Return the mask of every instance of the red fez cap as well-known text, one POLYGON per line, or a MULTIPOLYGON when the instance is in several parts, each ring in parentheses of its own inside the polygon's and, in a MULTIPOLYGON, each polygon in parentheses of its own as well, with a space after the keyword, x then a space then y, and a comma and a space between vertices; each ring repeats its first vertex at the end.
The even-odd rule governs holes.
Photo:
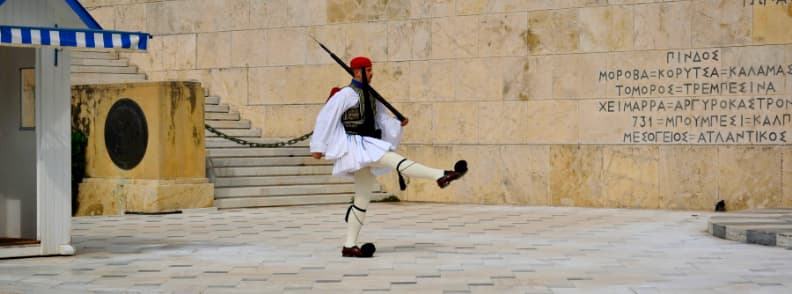
POLYGON ((350 66, 352 69, 356 69, 364 67, 371 67, 372 64, 370 59, 366 57, 360 56, 353 58, 350 62, 350 66))

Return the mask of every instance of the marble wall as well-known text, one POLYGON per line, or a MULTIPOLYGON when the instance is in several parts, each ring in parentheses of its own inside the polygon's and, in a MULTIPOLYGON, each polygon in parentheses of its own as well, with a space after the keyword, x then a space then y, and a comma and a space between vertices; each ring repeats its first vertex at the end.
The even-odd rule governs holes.
POLYGON ((384 186, 408 201, 426 201, 709 210, 722 198, 730 209, 792 206, 791 128, 792 124, 792 33, 792 1, 726 0, 329 0, 83 0, 96 19, 108 29, 141 30, 154 34, 149 53, 127 56, 154 80, 197 79, 263 129, 264 137, 292 137, 308 131, 330 88, 348 83, 348 77, 310 38, 318 38, 345 60, 358 55, 371 56, 375 65, 374 86, 410 119, 400 151, 412 158, 448 169, 456 159, 467 158, 473 169, 464 180, 443 191, 429 182, 413 181, 406 192, 398 192, 395 176, 383 177, 384 186))

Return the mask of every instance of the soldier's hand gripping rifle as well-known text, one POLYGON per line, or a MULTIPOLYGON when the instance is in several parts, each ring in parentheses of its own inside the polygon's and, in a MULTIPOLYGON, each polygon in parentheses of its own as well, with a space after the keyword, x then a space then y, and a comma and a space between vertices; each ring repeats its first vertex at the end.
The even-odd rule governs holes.
MULTIPOLYGON (((365 86, 370 93, 389 110, 395 115, 398 120, 403 122, 407 119, 380 95, 377 91, 368 84, 365 84, 365 86)), ((324 45, 312 36, 309 36, 319 44, 322 49, 326 52, 341 66, 351 75, 354 77, 353 70, 343 61, 336 55, 332 52, 324 45)))

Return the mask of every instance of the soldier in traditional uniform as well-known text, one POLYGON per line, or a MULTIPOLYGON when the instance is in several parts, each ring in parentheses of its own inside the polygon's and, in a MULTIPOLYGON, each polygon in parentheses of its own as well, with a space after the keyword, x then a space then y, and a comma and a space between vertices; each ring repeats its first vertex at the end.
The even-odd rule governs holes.
POLYGON ((457 162, 453 170, 442 170, 428 167, 405 158, 394 152, 401 140, 402 127, 409 123, 407 119, 400 121, 388 115, 383 104, 375 99, 368 91, 368 83, 373 77, 371 60, 365 57, 355 57, 350 62, 354 77, 349 85, 333 93, 319 113, 316 122, 310 146, 313 158, 320 159, 334 160, 333 176, 353 176, 355 184, 355 197, 346 214, 347 229, 347 237, 342 249, 342 257, 371 257, 375 249, 372 243, 367 243, 360 247, 357 244, 358 235, 365 220, 366 213, 371 197, 372 188, 376 182, 376 176, 385 174, 395 168, 399 174, 400 184, 404 190, 403 176, 435 180, 440 188, 445 188, 451 182, 460 178, 467 172, 467 164, 463 159, 457 162))

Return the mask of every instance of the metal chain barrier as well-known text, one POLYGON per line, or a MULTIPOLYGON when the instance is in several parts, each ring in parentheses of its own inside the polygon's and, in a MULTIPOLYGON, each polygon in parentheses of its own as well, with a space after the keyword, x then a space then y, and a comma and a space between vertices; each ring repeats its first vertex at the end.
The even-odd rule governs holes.
POLYGON ((242 139, 231 136, 224 133, 212 127, 205 123, 205 128, 211 132, 227 140, 229 140, 241 145, 244 145, 251 148, 274 148, 283 147, 288 145, 292 145, 310 138, 313 132, 310 132, 298 137, 285 141, 273 143, 260 143, 252 142, 242 139))

